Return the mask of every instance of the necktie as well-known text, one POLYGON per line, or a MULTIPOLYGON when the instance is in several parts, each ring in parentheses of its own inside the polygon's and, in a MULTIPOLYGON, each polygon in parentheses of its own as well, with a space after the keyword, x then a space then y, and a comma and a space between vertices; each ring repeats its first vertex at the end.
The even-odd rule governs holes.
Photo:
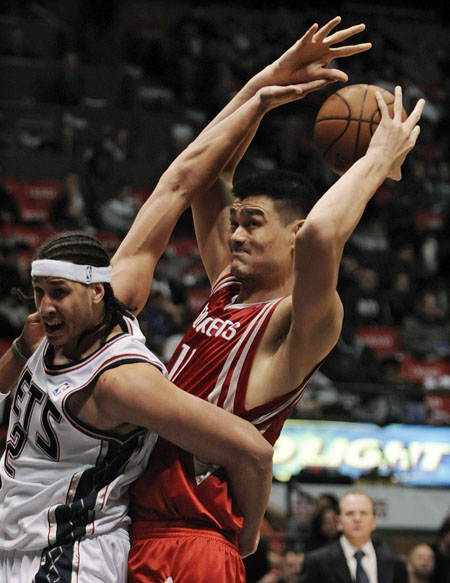
POLYGON ((366 572, 363 567, 362 568, 361 561, 362 559, 365 554, 362 550, 357 550, 354 555, 355 558, 357 563, 355 583, 370 583, 366 572))

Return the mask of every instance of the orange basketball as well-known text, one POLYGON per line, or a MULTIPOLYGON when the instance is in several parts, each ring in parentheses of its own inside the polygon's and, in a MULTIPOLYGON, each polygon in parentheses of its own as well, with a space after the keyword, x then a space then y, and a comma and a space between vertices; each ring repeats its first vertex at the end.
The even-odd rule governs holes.
MULTIPOLYGON (((320 153, 328 166, 338 175, 342 175, 352 164, 366 153, 371 138, 377 127, 380 120, 380 113, 376 99, 375 92, 379 90, 388 106, 389 112, 393 116, 394 95, 378 86, 365 84, 359 84, 343 87, 327 98, 321 107, 316 117, 314 128, 314 139, 320 153)), ((407 117, 406 111, 403 110, 403 120, 407 117)))

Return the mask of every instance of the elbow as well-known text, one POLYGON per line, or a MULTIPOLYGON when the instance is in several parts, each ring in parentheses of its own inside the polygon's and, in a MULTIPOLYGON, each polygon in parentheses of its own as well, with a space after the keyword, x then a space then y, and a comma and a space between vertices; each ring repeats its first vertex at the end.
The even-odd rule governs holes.
POLYGON ((187 186, 188 181, 186 172, 182 169, 179 169, 175 172, 167 172, 166 176, 161 177, 160 181, 151 196, 152 202, 155 203, 159 197, 165 208, 171 205, 176 205, 180 212, 187 209, 190 205, 192 201, 189 195, 189 189, 187 186))
POLYGON ((323 219, 320 217, 310 217, 312 218, 307 218, 302 226, 298 231, 296 237, 297 241, 307 241, 317 245, 325 245, 330 241, 334 240, 337 236, 337 230, 333 222, 329 218, 323 219))
POLYGON ((259 443, 253 447, 251 451, 247 452, 245 463, 247 470, 252 467, 254 473, 260 475, 272 473, 273 461, 273 448, 267 440, 260 435, 259 443))
POLYGON ((319 257, 323 254, 328 256, 336 254, 341 254, 345 243, 345 238, 342 237, 337 226, 330 220, 325 221, 318 219, 309 220, 309 218, 298 231, 296 237, 296 252, 306 253, 310 256, 314 255, 319 257))

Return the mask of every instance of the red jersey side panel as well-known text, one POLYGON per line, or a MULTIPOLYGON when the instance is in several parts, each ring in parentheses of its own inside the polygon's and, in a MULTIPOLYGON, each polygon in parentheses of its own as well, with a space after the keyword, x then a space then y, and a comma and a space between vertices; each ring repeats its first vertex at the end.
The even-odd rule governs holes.
MULTIPOLYGON (((208 301, 179 344, 168 365, 170 379, 179 387, 253 422, 271 443, 275 442, 290 411, 300 398, 307 383, 272 401, 250 410, 245 409, 245 400, 250 372, 258 345, 270 319, 281 299, 255 304, 234 304, 240 285, 232 276, 227 275, 216 284, 208 301)), ((231 540, 235 540, 242 525, 242 516, 233 508, 226 481, 220 469, 185 452, 162 439, 159 439, 145 473, 132 487, 132 501, 133 529, 137 536, 140 528, 139 521, 169 522, 173 521, 219 530, 231 540)))

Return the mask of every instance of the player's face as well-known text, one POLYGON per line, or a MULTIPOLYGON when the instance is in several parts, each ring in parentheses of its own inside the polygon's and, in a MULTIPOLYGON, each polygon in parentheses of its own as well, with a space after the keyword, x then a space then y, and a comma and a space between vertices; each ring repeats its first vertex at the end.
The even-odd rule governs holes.
POLYGON ((343 497, 340 502, 340 514, 338 517, 338 525, 340 529, 350 542, 355 546, 360 546, 369 540, 376 526, 376 520, 371 499, 363 494, 355 493, 343 497))
POLYGON ((241 201, 235 200, 230 211, 230 218, 231 232, 229 240, 231 255, 231 271, 236 277, 249 278, 274 277, 286 278, 286 270, 291 271, 296 228, 294 223, 285 226, 275 208, 272 200, 265 196, 252 196, 241 201))
POLYGON ((34 277, 33 282, 34 296, 36 307, 42 321, 46 335, 50 343, 56 346, 75 346, 81 334, 95 325, 96 313, 94 307, 94 300, 91 286, 86 286, 80 283, 58 277, 34 277))

